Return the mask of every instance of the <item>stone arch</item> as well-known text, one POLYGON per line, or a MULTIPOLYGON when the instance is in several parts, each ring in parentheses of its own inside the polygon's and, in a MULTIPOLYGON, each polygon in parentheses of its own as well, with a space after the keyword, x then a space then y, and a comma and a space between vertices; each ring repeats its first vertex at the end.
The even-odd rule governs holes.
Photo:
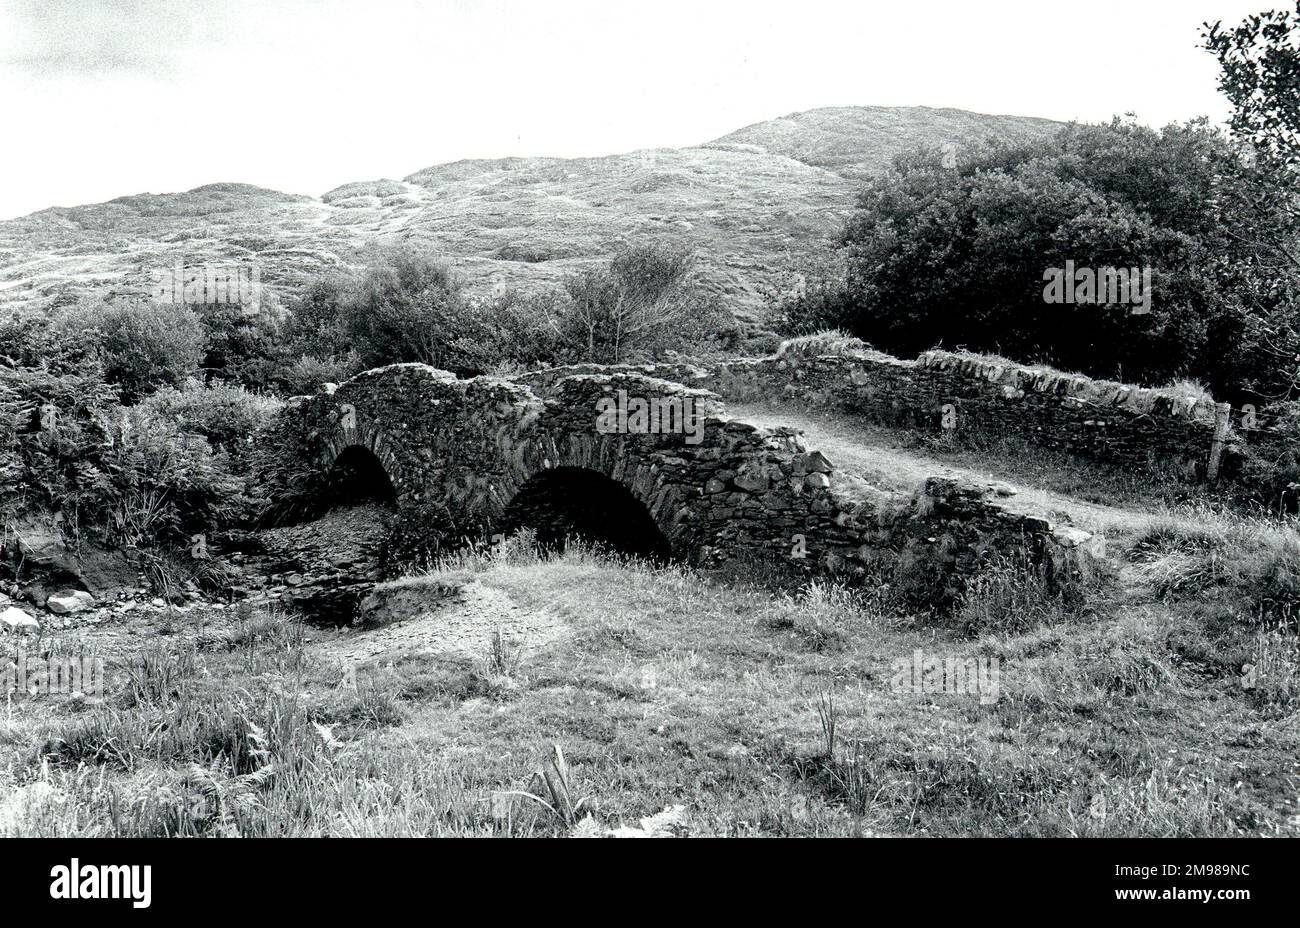
POLYGON ((396 501, 400 503, 409 493, 411 489, 399 456, 374 419, 360 418, 355 426, 348 428, 338 428, 330 431, 325 443, 324 455, 326 467, 334 468, 350 449, 359 449, 368 453, 379 463, 393 490, 396 501))
POLYGON ((650 513, 649 507, 621 482, 591 468, 564 465, 542 469, 524 481, 502 511, 497 521, 498 530, 507 536, 527 527, 536 532, 538 542, 545 549, 561 549, 568 537, 573 536, 622 554, 654 561, 667 561, 673 554, 671 544, 650 513))
MULTIPOLYGON (((491 481, 472 486, 473 479, 468 477, 456 496, 484 512, 495 533, 511 522, 510 506, 521 494, 549 481, 565 481, 564 477, 545 477, 548 472, 561 471, 579 474, 597 488, 604 482, 615 487, 648 518, 640 526, 652 534, 654 557, 691 559, 689 527, 680 520, 681 505, 691 494, 678 471, 656 465, 643 454, 637 454, 631 444, 640 436, 600 435, 590 431, 571 431, 564 429, 545 429, 501 448, 502 471, 491 481)), ((606 488, 600 495, 605 501, 613 491, 606 488)), ((576 489, 581 481, 566 484, 566 489, 576 489)))

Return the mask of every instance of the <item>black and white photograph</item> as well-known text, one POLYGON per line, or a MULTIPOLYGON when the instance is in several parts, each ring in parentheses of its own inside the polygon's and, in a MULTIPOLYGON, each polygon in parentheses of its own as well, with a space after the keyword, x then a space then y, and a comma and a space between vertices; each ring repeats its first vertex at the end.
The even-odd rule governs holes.
MULTIPOLYGON (((1000 861, 1060 905, 1244 915, 1263 899, 1272 839, 1300 838, 1300 4, 1293 0, 1100 0, 1094 3, 803 0, 0 0, 0 838, 1 870, 49 911, 160 913, 206 869, 308 880, 412 855, 408 838, 815 839, 761 846, 771 868, 829 839, 887 893, 902 860, 993 880, 1000 861)), ((455 851, 494 869, 492 847, 561 884, 605 884, 593 868, 632 860, 630 844, 458 845, 455 851)), ((641 845, 636 858, 693 870, 697 843, 641 845)))

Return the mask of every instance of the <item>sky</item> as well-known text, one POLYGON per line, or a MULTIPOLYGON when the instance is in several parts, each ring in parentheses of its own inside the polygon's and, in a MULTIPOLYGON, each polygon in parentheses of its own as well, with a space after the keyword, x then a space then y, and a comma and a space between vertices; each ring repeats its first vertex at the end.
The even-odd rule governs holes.
POLYGON ((1208 19, 1235 23, 1254 11, 1289 7, 1290 0, 1089 0, 1083 4, 1033 0, 637 0, 0 0, 0 218, 145 192, 171 192, 229 180, 315 196, 346 182, 403 177, 429 165, 461 159, 509 156, 585 156, 701 143, 755 122, 817 107, 858 105, 955 107, 980 112, 1095 121, 1128 111, 1152 126, 1203 115, 1222 121, 1228 112, 1216 89, 1217 63, 1200 45, 1200 24, 1208 19))

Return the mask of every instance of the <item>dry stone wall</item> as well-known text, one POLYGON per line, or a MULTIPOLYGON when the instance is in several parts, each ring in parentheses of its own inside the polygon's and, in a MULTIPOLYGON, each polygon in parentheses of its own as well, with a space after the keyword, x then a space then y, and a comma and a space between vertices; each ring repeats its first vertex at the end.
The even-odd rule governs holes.
MULTIPOLYGON (((794 355, 726 361, 712 365, 664 364, 637 367, 643 373, 714 391, 727 400, 778 399, 819 409, 837 409, 883 424, 939 433, 949 429, 955 437, 976 445, 1003 439, 1017 440, 1106 464, 1130 473, 1197 481, 1235 472, 1234 464, 1246 446, 1283 457, 1290 442, 1261 416, 1256 428, 1242 428, 1242 412, 1212 401, 956 353, 930 350, 912 361, 869 350, 840 355, 805 357, 794 355)), ((595 365, 538 371, 524 379, 538 387, 574 372, 599 370, 595 365)))

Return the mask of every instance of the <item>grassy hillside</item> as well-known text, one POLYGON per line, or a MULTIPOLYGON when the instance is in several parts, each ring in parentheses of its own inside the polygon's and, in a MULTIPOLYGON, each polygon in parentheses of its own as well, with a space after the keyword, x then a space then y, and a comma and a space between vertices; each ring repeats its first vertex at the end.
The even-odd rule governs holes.
POLYGON ((622 242, 668 240, 697 249, 704 280, 744 319, 758 308, 762 284, 821 246, 850 210, 857 185, 899 152, 916 145, 1046 133, 1059 125, 1045 120, 921 108, 854 107, 812 110, 748 127, 697 148, 652 150, 585 159, 524 158, 466 161, 426 168, 403 179, 348 183, 316 198, 285 194, 244 184, 216 183, 183 193, 134 195, 95 205, 52 208, 0 224, 0 308, 33 307, 84 293, 146 293, 151 273, 176 263, 257 263, 264 283, 284 295, 331 268, 354 265, 367 246, 407 239, 449 259, 479 291, 504 285, 531 288, 555 281, 574 269, 608 257, 622 242))
POLYGON ((935 109, 927 107, 829 107, 802 112, 748 126, 704 146, 719 149, 747 146, 828 170, 854 180, 864 180, 901 153, 919 145, 940 146, 950 143, 959 147, 987 140, 1036 138, 1060 128, 1060 123, 1034 117, 994 116, 953 109, 935 109))

